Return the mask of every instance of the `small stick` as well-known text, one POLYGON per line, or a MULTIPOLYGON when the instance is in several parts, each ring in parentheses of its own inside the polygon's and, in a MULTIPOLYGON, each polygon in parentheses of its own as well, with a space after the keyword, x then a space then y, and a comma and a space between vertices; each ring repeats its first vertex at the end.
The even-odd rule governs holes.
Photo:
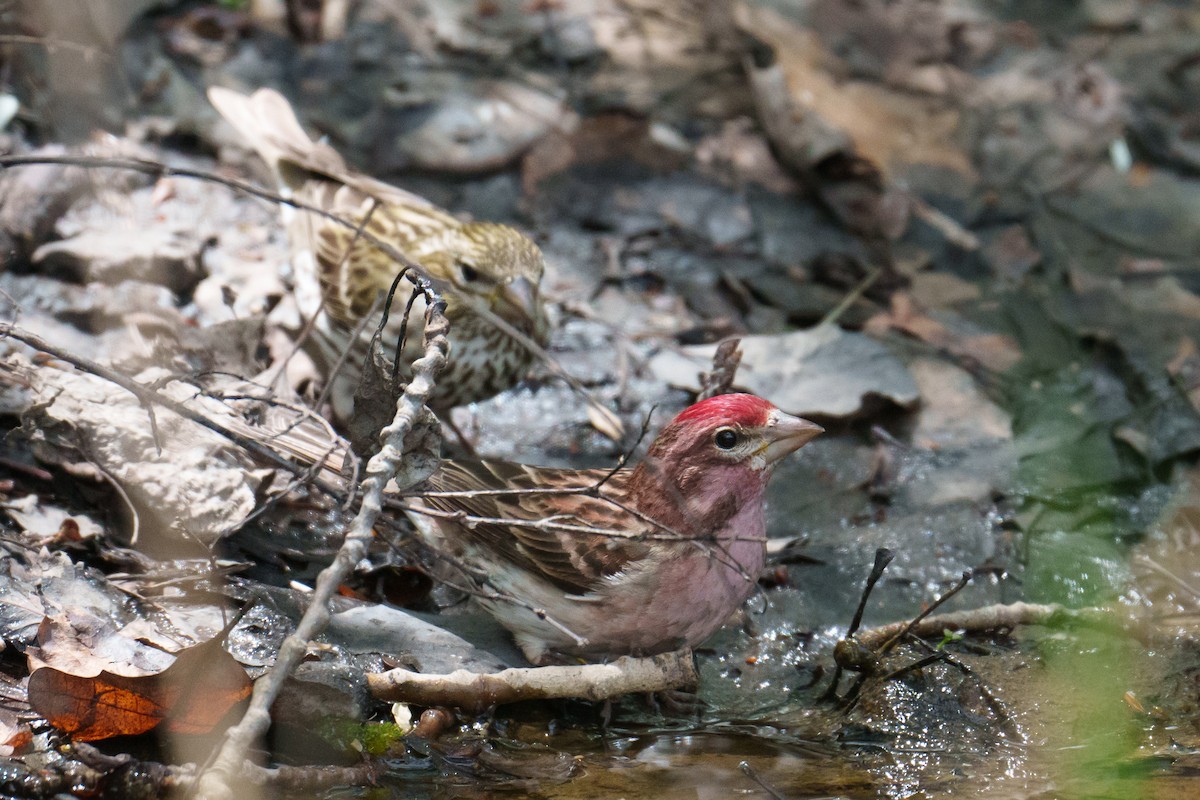
POLYGON ((229 800, 235 796, 234 786, 246 773, 245 765, 248 755, 266 733, 271 723, 270 708, 286 681, 304 656, 309 642, 326 627, 330 618, 329 602, 344 579, 364 556, 373 536, 373 527, 381 511, 386 487, 403 465, 404 439, 414 426, 446 360, 448 323, 444 315, 445 302, 437 297, 427 283, 421 282, 422 289, 426 294, 425 351, 413 364, 413 378, 397 401, 393 421, 380 432, 383 447, 367 462, 359 511, 348 527, 343 543, 332 564, 320 574, 306 610, 294 632, 285 639, 270 671, 255 682, 250 704, 240 722, 227 731, 222 746, 196 781, 195 796, 201 800, 229 800))
MULTIPOLYGON (((842 642, 855 642, 854 637, 860 626, 868 600, 875 586, 882 576, 887 567, 895 557, 895 552, 887 548, 878 548, 875 555, 875 560, 849 628, 842 642)), ((820 699, 827 702, 837 697, 837 689, 840 683, 844 667, 841 658, 835 660, 835 670, 829 687, 820 699)), ((862 684, 862 676, 851 690, 852 694, 862 684)))
POLYGON ((700 381, 701 390, 697 397, 697 401, 703 400, 732 391, 737 370, 741 363, 742 355, 740 348, 740 338, 731 338, 723 341, 719 344, 713 356, 713 367, 711 372, 701 372, 700 381))
POLYGON ((947 601, 965 588, 971 579, 972 575, 971 571, 964 571, 959 581, 949 590, 928 607, 915 617, 903 628, 878 648, 878 654, 882 656, 894 648, 897 643, 911 632, 919 623, 947 601))
POLYGON ((873 566, 861 596, 860 601, 847 632, 847 636, 855 635, 861 624, 867 602, 875 586, 882 576, 887 567, 895 557, 895 552, 887 548, 879 548, 876 552, 873 566))
POLYGON ((774 800, 788 800, 784 795, 764 780, 751 766, 748 762, 743 760, 738 765, 739 770, 754 782, 760 786, 774 800))

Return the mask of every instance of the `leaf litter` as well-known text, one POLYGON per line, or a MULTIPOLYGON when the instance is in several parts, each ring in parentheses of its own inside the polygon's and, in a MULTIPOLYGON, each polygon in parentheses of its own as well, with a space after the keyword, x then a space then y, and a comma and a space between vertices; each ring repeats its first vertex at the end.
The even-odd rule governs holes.
MULTIPOLYGON (((343 39, 314 50, 262 34, 254 17, 162 18, 129 31, 125 48, 157 69, 132 75, 139 115, 159 114, 158 132, 215 143, 194 89, 196 65, 249 86, 290 79, 270 65, 285 62, 310 73, 302 113, 354 160, 388 171, 415 165, 460 176, 406 175, 397 180, 446 205, 539 229, 561 320, 553 352, 615 415, 582 407, 548 376, 454 416, 482 454, 566 464, 607 464, 631 446, 644 418, 659 425, 708 371, 716 341, 741 336, 744 360, 735 381, 831 428, 800 462, 782 465, 770 502, 772 551, 782 554, 747 628, 727 627, 700 656, 705 709, 697 720, 657 716, 622 702, 615 715, 621 758, 596 755, 588 713, 497 717, 485 747, 465 734, 421 780, 511 781, 529 791, 567 780, 584 790, 626 765, 623 793, 687 792, 688 772, 704 768, 707 788, 747 789, 746 778, 720 751, 742 746, 765 783, 790 795, 929 796, 978 791, 1089 797, 1099 792, 1189 797, 1185 773, 1194 649, 1186 623, 1195 613, 1193 465, 1199 441, 1193 140, 1195 17, 1175 3, 1090 3, 1054 14, 967 2, 815 3, 775 10, 758 3, 699 14, 681 4, 624 4, 597 15, 571 3, 536 12, 444 5, 435 16, 394 18, 409 45, 393 46, 350 19, 355 45, 380 57, 349 59, 343 39), (877 545, 899 550, 868 609, 868 620, 889 621, 921 607, 968 569, 977 577, 956 608, 1020 598, 1135 605, 1156 618, 1141 634, 1167 655, 1153 660, 1136 636, 1034 628, 944 644, 972 673, 941 663, 868 689, 847 714, 821 706, 806 676, 819 675, 877 545), (439 65, 410 69, 440 43, 488 58, 525 59, 526 78, 491 82, 439 65), (831 326, 817 323, 875 268, 882 277, 831 326), (507 756, 502 743, 542 740, 553 726, 552 752, 507 756), (665 726, 720 745, 654 733, 665 726), (647 775, 652 763, 667 763, 666 780, 647 775), (606 768, 577 771, 578 758, 606 768)), ((98 381, 38 360, 11 365, 5 410, 25 415, 29 440, 8 443, 15 465, 32 456, 79 494, 67 499, 10 468, 9 517, 0 623, 7 648, 51 661, 19 696, 81 740, 146 724, 190 726, 192 704, 172 687, 169 665, 206 650, 240 604, 251 605, 224 645, 257 678, 301 605, 316 562, 329 557, 339 511, 265 466, 98 381), (128 541, 136 517, 140 569, 107 576, 72 560, 106 562, 60 537, 70 519, 113 558, 128 541), (114 727, 96 711, 131 709, 114 727), (216 547, 214 560, 168 563, 216 547)), ((28 325, 65 348, 117 362, 178 398, 227 414, 189 374, 216 369, 259 376, 258 344, 280 344, 300 326, 286 278, 270 268, 284 253, 273 211, 212 185, 178 181, 169 192, 150 185, 72 186, 60 208, 29 208, 3 195, 6 231, 27 259, 54 234, 59 271, 3 276, 28 325), (94 273, 82 244, 107 233, 103 249, 120 250, 122 238, 105 229, 133 211, 155 253, 111 252, 116 272, 94 273), (142 286, 92 284, 159 256, 191 270, 139 275, 142 286), (211 220, 178 251, 180 220, 211 220), (214 322, 253 319, 261 325, 214 331, 214 322)), ((307 665, 376 670, 400 648, 335 629, 307 665)), ((494 670, 504 659, 416 626, 393 641, 432 643, 400 657, 447 666, 456 659, 494 670)), ((359 636, 412 623, 411 617, 348 600, 359 636)), ((203 686, 205 725, 245 690, 233 680, 203 686)), ((203 155, 147 144, 148 156, 211 165, 203 155)), ((363 568, 403 562, 382 545, 363 568)), ((417 604, 454 606, 451 594, 437 590, 417 604)), ((7 741, 32 740, 5 715, 7 741)), ((470 614, 439 614, 469 635, 470 614)))

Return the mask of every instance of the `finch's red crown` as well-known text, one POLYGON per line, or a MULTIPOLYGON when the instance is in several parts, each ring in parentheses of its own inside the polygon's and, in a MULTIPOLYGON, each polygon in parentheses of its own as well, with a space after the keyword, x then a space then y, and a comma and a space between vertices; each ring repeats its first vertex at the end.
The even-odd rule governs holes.
POLYGON ((766 425, 769 414, 776 409, 774 405, 767 401, 754 395, 743 393, 734 393, 715 396, 699 402, 686 409, 675 418, 672 424, 697 422, 706 423, 719 423, 749 428, 766 425))

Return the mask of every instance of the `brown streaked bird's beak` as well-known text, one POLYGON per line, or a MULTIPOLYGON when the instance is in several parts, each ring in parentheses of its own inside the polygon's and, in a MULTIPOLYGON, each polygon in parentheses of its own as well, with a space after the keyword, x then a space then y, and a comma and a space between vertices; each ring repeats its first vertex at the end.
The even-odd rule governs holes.
POLYGON ((823 428, 807 420, 787 414, 777 409, 770 413, 764 431, 764 435, 767 442, 764 455, 767 465, 773 464, 789 454, 797 450, 823 432, 823 428))
POLYGON ((518 277, 500 287, 498 298, 501 304, 510 308, 532 324, 538 320, 538 311, 539 303, 537 286, 526 277, 518 277))

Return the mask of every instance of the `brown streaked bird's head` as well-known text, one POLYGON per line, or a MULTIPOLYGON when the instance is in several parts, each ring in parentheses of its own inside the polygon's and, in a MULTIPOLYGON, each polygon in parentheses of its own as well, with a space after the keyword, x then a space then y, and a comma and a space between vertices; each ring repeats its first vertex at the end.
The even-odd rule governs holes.
POLYGON ((486 222, 471 222, 448 230, 439 235, 436 250, 418 256, 432 276, 442 281, 448 316, 452 324, 455 318, 470 312, 471 305, 478 303, 539 342, 545 342, 548 330, 539 289, 544 271, 544 258, 538 246, 528 237, 509 226, 486 222))

